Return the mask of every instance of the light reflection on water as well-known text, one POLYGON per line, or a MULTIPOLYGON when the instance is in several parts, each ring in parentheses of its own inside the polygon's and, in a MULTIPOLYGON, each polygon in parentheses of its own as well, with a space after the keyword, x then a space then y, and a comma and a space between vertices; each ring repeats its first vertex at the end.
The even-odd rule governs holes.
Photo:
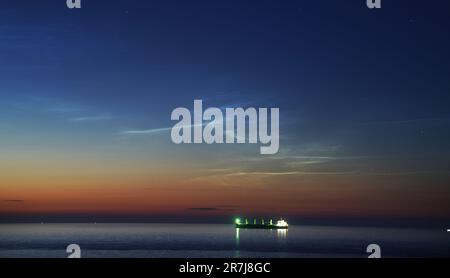
POLYGON ((286 238, 288 233, 288 229, 277 229, 277 237, 280 239, 284 239, 286 238))

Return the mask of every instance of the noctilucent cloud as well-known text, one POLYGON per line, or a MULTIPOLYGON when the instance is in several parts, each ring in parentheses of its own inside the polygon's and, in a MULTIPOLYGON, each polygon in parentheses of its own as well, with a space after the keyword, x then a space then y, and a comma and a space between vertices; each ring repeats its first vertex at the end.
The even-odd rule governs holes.
POLYGON ((448 225, 450 210, 450 112, 450 48, 448 4, 443 1, 389 1, 380 9, 369 10, 364 1, 171 1, 85 1, 80 9, 67 9, 65 1, 40 0, 38 5, 23 1, 2 2, 0 10, 0 214, 3 221, 101 221, 226 221, 235 215, 287 216, 291 223, 306 221, 370 223, 406 223, 414 225, 448 225), (262 156, 256 144, 174 144, 171 139, 171 112, 178 107, 192 107, 194 99, 202 99, 206 107, 280 107, 280 148, 276 155, 262 156))

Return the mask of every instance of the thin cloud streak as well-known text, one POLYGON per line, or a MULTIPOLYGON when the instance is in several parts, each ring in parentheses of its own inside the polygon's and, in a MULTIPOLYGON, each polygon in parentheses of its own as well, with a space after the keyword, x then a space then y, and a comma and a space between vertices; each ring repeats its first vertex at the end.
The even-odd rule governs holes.
POLYGON ((121 134, 128 135, 141 135, 158 133, 168 131, 169 131, 173 128, 169 127, 171 128, 161 128, 142 130, 130 130, 122 131, 121 134))
MULTIPOLYGON (((128 130, 122 131, 119 133, 126 135, 142 135, 159 133, 169 131, 171 131, 173 127, 166 127, 162 128, 159 128, 143 130, 128 130)), ((189 128, 202 126, 202 127, 207 125, 209 123, 204 123, 200 125, 187 125, 180 127, 183 128, 189 128)))
POLYGON ((73 122, 85 122, 102 121, 111 120, 112 118, 111 116, 105 115, 101 115, 97 116, 91 116, 79 117, 71 118, 70 121, 73 122))

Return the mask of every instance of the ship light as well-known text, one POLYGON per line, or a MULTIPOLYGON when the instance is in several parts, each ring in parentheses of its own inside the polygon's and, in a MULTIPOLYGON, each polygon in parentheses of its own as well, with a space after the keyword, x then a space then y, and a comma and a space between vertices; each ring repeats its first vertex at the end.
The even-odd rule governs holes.
POLYGON ((279 220, 279 222, 278 220, 276 226, 279 227, 287 227, 288 225, 288 223, 287 222, 283 220, 279 220))
POLYGON ((235 223, 239 225, 241 222, 240 218, 236 218, 235 221, 235 223))

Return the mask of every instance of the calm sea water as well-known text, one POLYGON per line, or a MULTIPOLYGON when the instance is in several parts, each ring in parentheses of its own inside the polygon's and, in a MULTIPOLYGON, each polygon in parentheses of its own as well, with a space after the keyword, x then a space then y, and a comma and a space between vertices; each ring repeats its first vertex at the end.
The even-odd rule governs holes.
POLYGON ((70 244, 79 244, 82 257, 121 258, 129 257, 134 258, 202 258, 206 257, 227 258, 251 257, 256 258, 322 257, 367 257, 366 247, 373 243, 380 245, 383 257, 450 257, 450 234, 443 230, 398 229, 312 226, 290 226, 289 231, 261 230, 237 230, 231 225, 175 224, 0 224, 0 257, 53 258, 67 258, 66 247, 70 244))

